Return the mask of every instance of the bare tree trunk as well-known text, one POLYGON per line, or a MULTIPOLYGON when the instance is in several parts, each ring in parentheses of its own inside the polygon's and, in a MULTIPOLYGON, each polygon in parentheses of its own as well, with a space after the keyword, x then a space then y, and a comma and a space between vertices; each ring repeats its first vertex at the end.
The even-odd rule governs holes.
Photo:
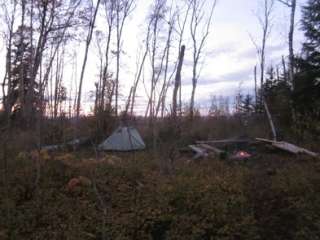
POLYGON ((265 72, 265 60, 266 52, 265 54, 267 41, 271 32, 271 16, 273 9, 274 4, 274 0, 264 0, 263 3, 263 11, 262 16, 257 16, 260 25, 262 30, 262 33, 261 46, 260 46, 256 43, 252 37, 252 41, 256 48, 258 57, 259 57, 260 69, 260 83, 261 93, 260 100, 262 104, 263 102, 263 88, 265 72))
POLYGON ((133 91, 134 86, 133 85, 130 89, 129 95, 127 99, 127 101, 125 107, 125 114, 123 115, 127 116, 129 109, 129 108, 131 104, 131 102, 133 91))
POLYGON ((275 141, 277 141, 277 136, 275 127, 274 123, 272 119, 272 117, 267 104, 263 96, 263 103, 265 110, 267 114, 268 120, 270 125, 271 131, 272 129, 273 139, 275 141))
POLYGON ((149 112, 150 122, 154 121, 153 120, 154 112, 154 96, 156 77, 156 69, 155 60, 156 56, 157 40, 158 36, 157 35, 159 18, 157 15, 154 20, 153 31, 153 37, 151 53, 151 66, 152 70, 151 79, 150 93, 149 102, 149 112))
POLYGON ((280 2, 285 5, 291 9, 290 20, 290 29, 288 34, 289 48, 289 79, 291 86, 291 90, 295 89, 294 88, 294 53, 293 42, 295 26, 295 22, 296 6, 296 0, 277 0, 280 2))
MULTIPOLYGON (((294 91, 295 87, 294 74, 294 51, 293 42, 295 26, 296 3, 296 0, 277 0, 280 2, 285 5, 291 9, 290 20, 290 29, 288 34, 289 50, 289 67, 288 71, 289 83, 291 91, 294 91)), ((291 115, 293 123, 296 123, 296 115, 295 110, 292 99, 290 100, 291 110, 291 115)), ((282 59, 284 71, 284 76, 286 76, 285 66, 285 62, 284 59, 282 59)), ((286 77, 285 80, 287 80, 286 77)))
POLYGON ((108 76, 109 58, 110 44, 111 40, 112 28, 109 24, 109 30, 108 34, 106 50, 105 55, 105 66, 103 71, 102 82, 101 95, 101 99, 100 108, 103 109, 104 109, 105 105, 105 92, 106 84, 108 80, 108 76))
POLYGON ((289 75, 292 88, 293 91, 295 87, 294 82, 294 51, 293 44, 294 32, 295 20, 296 4, 296 0, 292 0, 291 11, 290 23, 289 42, 289 58, 290 64, 289 71, 289 75))
POLYGON ((64 67, 64 49, 62 49, 62 54, 61 52, 60 57, 58 53, 56 69, 55 85, 54 104, 54 117, 55 119, 58 115, 59 105, 61 108, 62 98, 62 83, 64 67))
POLYGON ((117 45, 116 62, 116 71, 115 88, 115 113, 117 117, 118 115, 118 103, 119 85, 119 81, 120 63, 120 45, 121 41, 120 26, 120 19, 119 15, 120 13, 119 4, 117 4, 117 12, 116 10, 117 15, 115 16, 117 16, 116 21, 117 19, 117 45))
POLYGON ((101 0, 98 0, 95 8, 93 17, 90 21, 88 35, 86 41, 85 53, 80 77, 78 94, 77 98, 77 102, 76 115, 77 119, 79 119, 80 113, 81 97, 82 91, 82 87, 84 75, 85 70, 88 56, 88 52, 89 48, 92 38, 93 31, 99 6, 101 0))
MULTIPOLYGON (((24 77, 24 68, 23 64, 20 64, 19 75, 19 94, 20 98, 23 116, 26 117, 25 101, 25 96, 24 77)), ((22 28, 20 34, 20 39, 21 43, 23 43, 24 39, 25 39, 24 35, 25 19, 25 0, 22 0, 21 3, 21 24, 22 28)), ((22 45, 21 53, 22 52, 20 61, 23 62, 23 58, 25 50, 24 45, 25 44, 20 44, 22 45)))
POLYGON ((150 30, 151 25, 151 21, 148 26, 146 41, 145 50, 140 64, 138 68, 138 72, 136 77, 134 83, 132 90, 130 105, 130 115, 133 115, 133 112, 135 104, 136 92, 138 84, 141 78, 145 62, 148 52, 149 48, 150 30))
MULTIPOLYGON (((169 78, 169 80, 168 80, 164 90, 164 92, 161 103, 161 116, 163 119, 164 115, 164 111, 166 110, 166 105, 165 107, 167 93, 171 83, 171 81, 173 77, 174 71, 169 78)), ((179 89, 181 89, 180 87, 179 89)), ((180 111, 180 108, 179 109, 180 111)))
POLYGON ((95 82, 95 89, 96 87, 95 96, 94 114, 96 117, 96 122, 98 127, 99 123, 99 120, 98 113, 103 110, 102 108, 104 104, 102 104, 102 97, 103 93, 102 89, 103 81, 103 75, 104 67, 103 58, 104 58, 100 44, 101 38, 97 37, 96 36, 97 45, 99 56, 99 81, 97 82, 95 82))
POLYGON ((286 63, 283 55, 282 58, 282 62, 283 74, 284 80, 287 84, 288 82, 287 71, 286 67, 286 63))
MULTIPOLYGON (((291 0, 291 8, 290 25, 290 29, 288 38, 289 40, 289 77, 290 81, 291 91, 294 91, 295 89, 294 69, 294 53, 293 40, 294 36, 295 20, 296 4, 296 0, 291 0)), ((295 120, 297 119, 294 105, 292 98, 290 101, 291 109, 291 115, 293 123, 296 124, 297 121, 295 120)))
POLYGON ((175 83, 173 93, 172 110, 172 114, 175 119, 177 115, 177 95, 179 87, 180 85, 181 87, 181 72, 183 64, 184 57, 185 51, 185 47, 183 44, 180 50, 179 56, 179 60, 177 69, 175 79, 175 83))
MULTIPOLYGON (((32 50, 31 52, 31 56, 29 69, 31 77, 32 76, 34 76, 34 51, 33 53, 34 45, 34 40, 33 42, 34 32, 33 34, 34 28, 33 29, 34 23, 34 0, 31 0, 30 19, 30 45, 32 50)), ((32 100, 35 99, 34 87, 35 83, 36 77, 30 79, 30 83, 31 89, 27 92, 26 101, 28 110, 27 111, 28 113, 26 114, 31 115, 32 113, 32 109, 33 111, 32 104, 32 100)), ((28 121, 30 121, 31 116, 28 116, 28 121)))
MULTIPOLYGON (((161 106, 164 107, 167 91, 167 87, 168 83, 167 84, 168 69, 170 53, 171 45, 172 32, 174 25, 173 27, 174 22, 174 18, 172 16, 170 23, 169 22, 169 27, 167 39, 162 60, 165 58, 164 77, 164 78, 161 90, 159 96, 157 105, 156 110, 156 115, 157 117, 161 106)), ((161 63, 161 68, 158 75, 159 77, 162 70, 163 62, 163 60, 161 63)), ((163 111, 161 111, 161 117, 163 117, 163 111)))
POLYGON ((254 77, 255 91, 255 103, 257 106, 257 66, 255 66, 254 69, 254 77))
POLYGON ((269 18, 266 18, 265 28, 263 30, 263 34, 262 43, 260 59, 260 86, 262 90, 264 82, 265 66, 265 50, 267 38, 268 24, 269 18))
POLYGON ((9 16, 8 9, 6 9, 6 19, 9 19, 6 22, 8 29, 7 45, 6 62, 6 67, 5 74, 2 85, 2 89, 3 105, 5 111, 8 117, 11 115, 12 102, 11 97, 12 99, 11 92, 12 88, 11 84, 12 76, 11 78, 12 50, 13 30, 13 29, 15 22, 15 17, 17 5, 17 1, 13 1, 13 10, 11 14, 11 16, 9 16))
MULTIPOLYGON (((105 12, 107 20, 108 28, 108 33, 106 46, 105 53, 105 65, 103 71, 102 81, 101 94, 100 109, 105 110, 105 95, 106 87, 109 76, 109 61, 110 47, 112 36, 112 30, 114 26, 114 15, 116 4, 116 2, 112 1, 105 1, 104 4, 105 8, 105 12)), ((111 103, 112 102, 108 103, 111 104, 111 103)), ((112 101, 112 96, 111 99, 112 101)))
POLYGON ((120 0, 116 1, 116 20, 117 38, 116 42, 117 46, 116 57, 116 69, 115 90, 115 112, 117 117, 118 115, 118 108, 119 102, 118 104, 119 92, 119 84, 120 64, 120 60, 121 48, 121 44, 123 29, 125 22, 133 7, 134 1, 136 0, 120 0), (122 16, 120 17, 121 12, 122 16))
POLYGON ((55 118, 57 117, 58 107, 58 98, 59 84, 60 86, 59 80, 60 82, 59 75, 60 66, 59 62, 60 60, 59 56, 59 52, 57 55, 56 62, 55 83, 54 94, 53 113, 53 117, 55 118))
POLYGON ((190 103, 190 116, 192 120, 194 113, 194 107, 195 93, 199 77, 198 70, 198 64, 206 41, 208 37, 213 15, 214 10, 217 2, 216 0, 212 0, 211 10, 207 19, 209 19, 205 23, 205 31, 202 35, 198 32, 199 26, 204 19, 205 11, 204 7, 206 6, 206 0, 190 0, 192 14, 191 17, 190 28, 193 46, 193 61, 192 84, 192 91, 190 103))
MULTIPOLYGON (((182 26, 180 25, 180 21, 178 20, 180 30, 179 37, 179 42, 178 49, 181 49, 183 38, 185 30, 185 28, 189 14, 191 8, 191 4, 187 4, 187 10, 182 23, 182 26)), ((179 112, 180 118, 182 115, 182 85, 180 80, 179 91, 179 112)), ((178 18, 179 20, 179 16, 178 14, 178 18)), ((179 55, 178 58, 179 60, 179 55)))
MULTIPOLYGON (((130 115, 133 115, 133 112, 135 103, 136 93, 137 87, 141 77, 145 61, 148 53, 149 43, 149 37, 148 37, 147 37, 146 45, 146 49, 143 56, 141 63, 139 67, 138 73, 136 78, 134 84, 132 91, 132 97, 131 102, 130 115)), ((148 35, 149 36, 149 32, 150 30, 148 28, 148 35)))
POLYGON ((138 84, 141 78, 145 62, 146 58, 148 54, 149 49, 149 45, 151 26, 151 20, 148 25, 146 41, 145 42, 145 50, 140 64, 138 68, 137 76, 136 76, 132 90, 131 99, 130 115, 133 115, 134 106, 135 104, 136 92, 138 84))
MULTIPOLYGON (((98 106, 99 98, 99 85, 96 81, 95 86, 95 96, 94 109, 94 113, 96 117, 98 113, 99 104, 98 106)), ((97 122, 97 127, 98 125, 98 120, 97 122)), ((98 130, 98 127, 97 128, 98 130)))
POLYGON ((192 91, 191 95, 190 108, 190 115, 191 119, 193 118, 194 114, 194 105, 195 93, 197 85, 196 69, 195 66, 193 70, 192 85, 192 91))

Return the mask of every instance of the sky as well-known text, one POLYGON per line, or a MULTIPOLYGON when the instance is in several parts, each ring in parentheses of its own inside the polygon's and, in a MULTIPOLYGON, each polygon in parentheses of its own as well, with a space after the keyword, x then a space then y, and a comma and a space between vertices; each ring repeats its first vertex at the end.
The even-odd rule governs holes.
MULTIPOLYGON (((256 15, 262 12, 259 5, 263 0, 219 0, 214 13, 210 33, 205 46, 202 65, 195 98, 197 107, 205 109, 210 105, 211 95, 234 97, 239 90, 244 94, 253 94, 254 85, 253 68, 258 62, 256 51, 250 36, 257 41, 261 42, 261 30, 256 15)), ((124 28, 123 55, 121 60, 120 91, 122 99, 126 99, 133 81, 136 68, 137 51, 141 46, 146 27, 146 15, 152 0, 138 0, 135 9, 129 18, 124 28)), ((289 8, 276 1, 274 8, 272 23, 272 31, 267 44, 267 64, 280 65, 281 57, 288 54, 287 35, 289 28, 289 18, 290 12, 289 8)), ((93 105, 91 96, 94 89, 94 83, 97 79, 99 68, 97 45, 95 39, 91 45, 84 81, 83 111, 88 112, 93 105)), ((80 71, 84 49, 84 43, 80 43, 74 47, 77 58, 69 59, 66 65, 64 84, 69 90, 74 91, 80 71), (71 68, 71 62, 77 62, 77 75, 71 68)), ((184 102, 189 102, 192 88, 192 50, 190 36, 183 41, 186 46, 186 54, 182 74, 182 98, 184 102)), ((299 52, 303 38, 303 34, 299 29, 299 22, 301 10, 301 5, 305 4, 306 0, 298 1, 295 39, 294 43, 296 52, 299 52)), ((136 109, 137 113, 143 113, 147 97, 144 84, 140 84, 138 88, 138 100, 139 104, 136 109)), ((3 78, 5 53, 4 43, 0 41, 0 65, 0 79, 3 78)), ((103 30, 105 23, 103 17, 103 11, 100 11, 96 29, 103 30)), ((185 34, 189 35, 189 30, 187 26, 185 34)), ((173 90, 169 89, 169 99, 173 90)), ((145 73, 145 78, 148 79, 148 73, 145 73)))

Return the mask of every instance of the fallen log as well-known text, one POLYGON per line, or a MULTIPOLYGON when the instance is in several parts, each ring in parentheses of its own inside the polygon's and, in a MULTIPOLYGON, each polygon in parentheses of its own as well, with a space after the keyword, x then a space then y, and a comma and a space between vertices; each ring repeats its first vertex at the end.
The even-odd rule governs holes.
POLYGON ((74 139, 69 141, 65 143, 53 145, 49 145, 43 146, 40 148, 49 151, 53 151, 62 150, 69 147, 78 147, 86 143, 89 139, 87 138, 77 138, 79 139, 74 139))
POLYGON ((200 141, 196 141, 197 144, 205 144, 212 143, 210 144, 221 143, 247 143, 251 142, 249 140, 233 139, 225 139, 223 140, 214 140, 200 141))
POLYGON ((205 149, 213 152, 219 155, 225 153, 224 151, 212 146, 211 146, 207 144, 199 144, 199 146, 205 149))
POLYGON ((257 141, 261 142, 272 143, 276 141, 273 140, 266 139, 262 138, 256 138, 257 141))
POLYGON ((305 154, 314 157, 319 157, 319 154, 316 153, 311 151, 297 146, 290 143, 284 142, 275 142, 271 144, 280 149, 290 152, 294 154, 305 154))
POLYGON ((259 141, 267 143, 271 143, 272 146, 285 151, 295 154, 305 154, 314 157, 319 157, 319 154, 306 149, 287 142, 281 141, 282 142, 276 141, 260 138, 256 138, 257 141, 259 141))
POLYGON ((45 146, 42 146, 41 149, 48 151, 56 151, 63 148, 65 146, 63 145, 49 145, 45 146))
POLYGON ((189 145, 189 149, 190 147, 196 154, 193 158, 193 159, 197 159, 203 157, 207 157, 208 155, 207 151, 204 149, 198 146, 194 145, 189 145))

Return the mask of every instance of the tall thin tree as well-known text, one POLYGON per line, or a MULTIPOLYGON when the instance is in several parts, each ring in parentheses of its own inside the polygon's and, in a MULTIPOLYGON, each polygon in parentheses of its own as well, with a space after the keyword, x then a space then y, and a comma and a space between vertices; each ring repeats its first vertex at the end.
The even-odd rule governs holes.
POLYGON ((190 31, 192 40, 193 48, 193 55, 192 78, 192 90, 190 104, 190 117, 193 118, 194 112, 195 93, 200 73, 199 70, 199 63, 201 59, 205 44, 210 32, 214 10, 216 6, 217 0, 211 0, 210 3, 205 0, 189 0, 189 4, 191 5, 191 12, 190 31), (211 4, 208 17, 206 16, 207 8, 207 4, 211 4), (201 27, 203 28, 201 33, 199 31, 201 27))
POLYGON ((96 6, 95 7, 93 11, 93 15, 91 17, 90 15, 88 34, 86 39, 85 52, 84 58, 83 62, 81 72, 79 83, 79 87, 77 99, 76 115, 77 119, 79 119, 80 113, 81 102, 82 88, 84 75, 87 62, 88 54, 89 49, 92 38, 93 32, 95 25, 96 18, 99 7, 101 0, 97 0, 96 6))
POLYGON ((294 38, 295 25, 296 5, 296 0, 278 0, 278 1, 291 9, 290 18, 290 29, 288 34, 289 58, 289 79, 292 91, 294 88, 294 48, 293 44, 294 38))
POLYGON ((116 53, 116 66, 115 87, 115 111, 117 116, 118 114, 118 108, 119 102, 118 104, 119 94, 119 85, 120 65, 120 58, 122 49, 121 44, 123 32, 124 25, 127 18, 133 9, 135 0, 116 0, 116 48, 117 46, 116 53))

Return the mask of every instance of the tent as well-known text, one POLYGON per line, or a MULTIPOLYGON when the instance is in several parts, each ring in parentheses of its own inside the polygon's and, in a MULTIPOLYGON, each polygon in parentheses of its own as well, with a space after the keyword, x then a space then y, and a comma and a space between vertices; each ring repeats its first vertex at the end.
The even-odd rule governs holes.
POLYGON ((127 151, 140 150, 145 149, 145 144, 140 135, 136 129, 132 127, 118 127, 105 141, 101 143, 98 147, 99 150, 120 151, 127 151))

